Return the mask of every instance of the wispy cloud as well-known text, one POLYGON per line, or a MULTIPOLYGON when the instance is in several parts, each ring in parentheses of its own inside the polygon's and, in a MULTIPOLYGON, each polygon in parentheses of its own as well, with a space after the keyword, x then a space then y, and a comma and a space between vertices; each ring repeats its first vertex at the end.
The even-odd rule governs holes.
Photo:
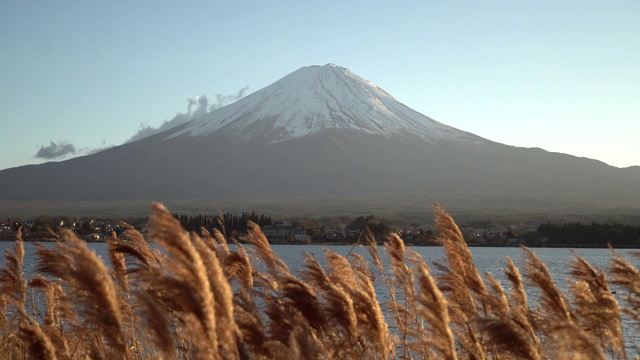
POLYGON ((209 111, 211 111, 229 104, 234 102, 244 97, 249 89, 249 85, 248 85, 238 91, 238 93, 231 95, 224 95, 216 94, 216 103, 211 105, 209 111))
POLYGON ((89 155, 97 153, 106 150, 115 146, 116 145, 107 145, 105 141, 103 141, 100 147, 87 147, 81 148, 77 151, 77 155, 89 155))
MULTIPOLYGON (((249 89, 249 85, 239 90, 236 94, 226 95, 217 94, 215 103, 211 104, 208 98, 204 95, 193 97, 187 97, 187 109, 186 113, 178 113, 170 120, 166 121, 156 128, 144 123, 140 124, 138 131, 127 142, 133 142, 170 129, 201 117, 209 112, 234 102, 244 97, 249 89)), ((115 145, 106 145, 103 140, 102 146, 96 147, 85 147, 79 148, 67 140, 59 140, 58 142, 50 141, 49 145, 42 145, 34 156, 35 158, 47 160, 59 160, 73 157, 93 154, 113 147, 115 145)))
POLYGON ((193 97, 189 96, 186 100, 188 104, 186 113, 178 113, 170 120, 164 122, 157 128, 151 126, 145 123, 141 123, 138 132, 125 142, 131 142, 139 140, 184 124, 194 119, 201 117, 209 112, 234 102, 244 97, 249 89, 249 86, 247 85, 235 94, 229 95, 223 95, 217 94, 215 103, 211 104, 208 98, 204 95, 193 97))
POLYGON ((88 147, 78 148, 73 144, 66 140, 64 141, 61 140, 57 142, 50 141, 50 144, 46 146, 42 145, 34 156, 36 158, 47 160, 57 160, 64 159, 76 156, 90 155, 107 149, 113 147, 113 145, 106 145, 104 141, 100 147, 88 147))
POLYGON ((41 146, 35 156, 37 158, 49 160, 54 159, 59 159, 74 155, 76 154, 76 149, 74 145, 67 141, 60 141, 56 143, 50 140, 50 145, 46 146, 41 146))

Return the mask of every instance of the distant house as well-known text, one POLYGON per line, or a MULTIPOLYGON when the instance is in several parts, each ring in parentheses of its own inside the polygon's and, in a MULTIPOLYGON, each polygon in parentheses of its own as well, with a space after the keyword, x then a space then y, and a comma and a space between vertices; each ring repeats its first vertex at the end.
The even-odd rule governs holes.
POLYGON ((310 236, 306 234, 304 228, 298 227, 296 229, 290 221, 279 221, 281 222, 276 222, 272 225, 263 226, 262 230, 264 234, 270 242, 293 242, 302 243, 307 242, 311 240, 310 236))
POLYGON ((101 235, 98 233, 92 233, 88 235, 87 234, 86 240, 89 241, 101 241, 101 235))

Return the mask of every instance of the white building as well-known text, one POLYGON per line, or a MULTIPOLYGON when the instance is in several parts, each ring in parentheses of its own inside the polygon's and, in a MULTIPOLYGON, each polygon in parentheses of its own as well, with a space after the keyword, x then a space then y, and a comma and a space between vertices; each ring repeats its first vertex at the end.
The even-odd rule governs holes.
POLYGON ((299 242, 306 242, 311 240, 311 237, 305 233, 304 228, 294 228, 293 224, 289 221, 282 221, 280 222, 276 222, 272 225, 268 225, 261 228, 263 232, 269 241, 276 241, 299 242))

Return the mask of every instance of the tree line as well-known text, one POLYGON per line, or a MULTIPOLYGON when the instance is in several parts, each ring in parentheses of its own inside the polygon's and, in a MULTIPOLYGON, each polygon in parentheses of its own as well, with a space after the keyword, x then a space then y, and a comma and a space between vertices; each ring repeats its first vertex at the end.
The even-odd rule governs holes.
POLYGON ((203 215, 201 214, 192 216, 182 215, 176 213, 172 215, 178 219, 185 230, 200 233, 202 228, 212 231, 214 228, 229 236, 246 234, 248 221, 252 221, 261 227, 274 224, 271 217, 260 214, 243 212, 241 215, 227 213, 220 215, 203 215))
POLYGON ((640 245, 640 226, 616 223, 612 224, 603 224, 593 223, 589 224, 573 223, 555 224, 547 223, 539 226, 537 232, 540 237, 544 237, 548 239, 548 245, 553 246, 557 246, 574 245, 590 247, 605 247, 610 244, 614 247, 635 246, 640 245))

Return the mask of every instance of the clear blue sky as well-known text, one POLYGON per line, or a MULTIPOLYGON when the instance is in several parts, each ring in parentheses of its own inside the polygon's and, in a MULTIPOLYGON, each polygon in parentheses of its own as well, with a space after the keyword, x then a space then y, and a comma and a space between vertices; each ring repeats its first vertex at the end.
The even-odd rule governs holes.
POLYGON ((142 122, 155 128, 187 108, 186 97, 204 94, 210 97, 232 94, 249 84, 251 93, 303 66, 336 63, 373 82, 407 105, 439 121, 498 142, 594 158, 616 166, 640 165, 640 1, 330 1, 55 1, 4 0, 0 2, 0 169, 45 161, 34 157, 40 148, 55 143, 74 145, 77 155, 106 146, 121 144, 137 132, 142 122))

